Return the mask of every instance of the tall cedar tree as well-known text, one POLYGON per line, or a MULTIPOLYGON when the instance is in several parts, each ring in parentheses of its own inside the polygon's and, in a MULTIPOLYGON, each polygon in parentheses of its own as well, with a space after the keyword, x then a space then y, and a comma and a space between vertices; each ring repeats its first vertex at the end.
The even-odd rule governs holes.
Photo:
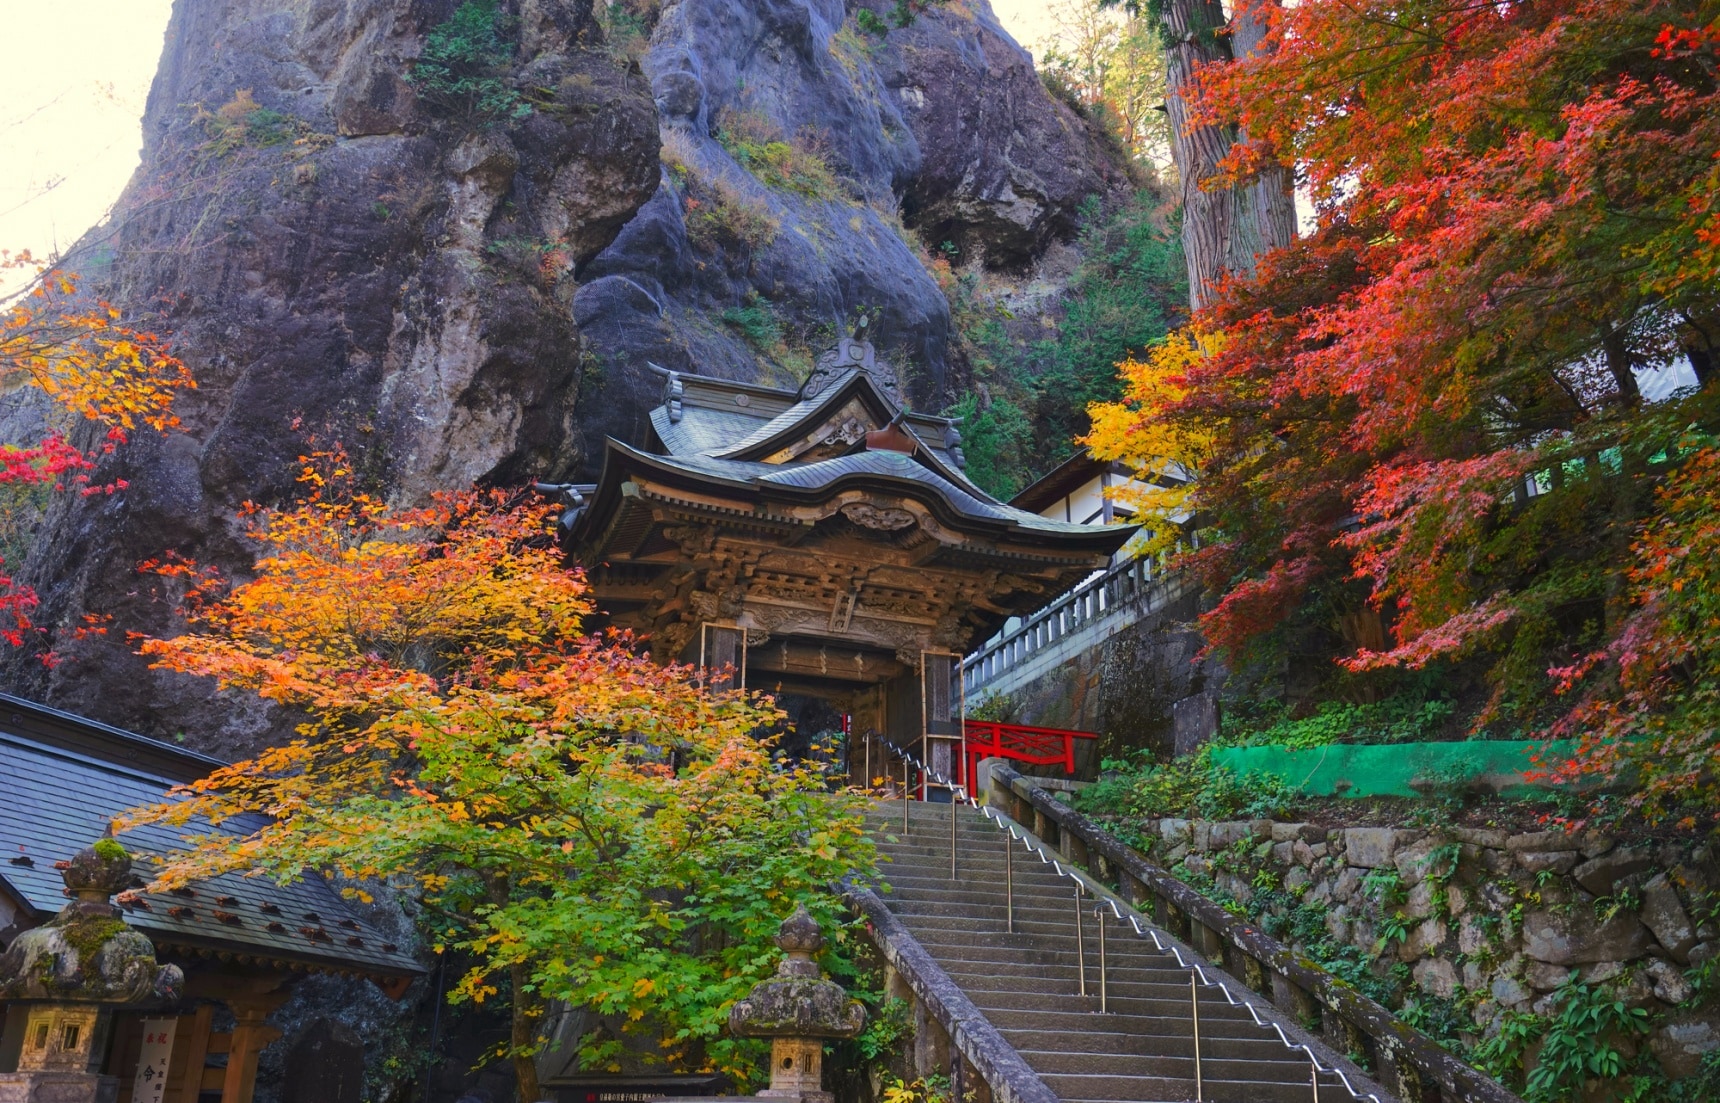
POLYGON ((1611 717, 1578 768, 1650 767, 1635 801, 1650 811, 1709 794, 1719 753, 1709 722, 1672 769, 1653 765, 1668 750, 1651 737, 1666 716, 1711 690, 1717 653, 1689 594, 1704 566, 1666 549, 1702 546, 1714 521, 1715 358, 1720 350, 1720 4, 1712 0, 1529 0, 1501 3, 1316 0, 1273 13, 1262 50, 1243 61, 1199 70, 1201 118, 1246 128, 1226 168, 1245 176, 1263 155, 1293 159, 1319 211, 1319 231, 1267 258, 1256 280, 1231 282, 1196 322, 1224 343, 1187 371, 1184 398, 1161 405, 1151 417, 1213 434, 1215 444, 1194 499, 1219 536, 1192 560, 1223 600, 1204 623, 1214 644, 1238 652, 1299 616, 1343 626, 1364 600, 1390 620, 1387 640, 1349 633, 1353 671, 1472 659, 1491 674, 1495 706, 1566 731, 1586 718, 1611 717), (1695 384, 1667 395, 1679 372, 1695 384))
POLYGON ((418 899, 432 946, 470 964, 451 998, 512 1000, 511 1056, 522 1100, 539 1098, 534 1062, 546 1000, 591 1009, 611 1025, 583 1040, 585 1067, 616 1067, 630 1033, 674 1069, 719 1069, 744 1082, 758 1075, 758 1045, 725 1036, 726 1009, 774 966, 773 932, 796 902, 806 902, 831 930, 839 909, 829 887, 843 874, 872 865, 856 793, 829 793, 815 770, 777 759, 756 733, 782 719, 767 699, 702 689, 689 668, 656 666, 624 637, 589 637, 581 625, 592 609, 583 577, 560 562, 548 507, 475 492, 443 494, 426 508, 400 509, 350 489, 350 467, 339 453, 311 457, 303 470, 309 496, 291 509, 251 511, 251 531, 263 550, 250 581, 232 587, 188 562, 151 565, 188 583, 191 633, 142 645, 158 664, 305 711, 298 739, 184 787, 159 806, 134 812, 121 826, 152 822, 192 826, 187 848, 155 872, 155 891, 233 871, 285 880, 334 872, 361 884, 380 880, 418 899))
POLYGON ((1237 0, 1229 18, 1219 0, 1100 0, 1101 6, 1118 6, 1156 21, 1164 47, 1166 99, 1172 158, 1180 182, 1183 250, 1187 266, 1190 303, 1196 310, 1211 302, 1229 278, 1252 278, 1261 256, 1294 240, 1296 227, 1291 174, 1269 143, 1236 126, 1237 119, 1202 110, 1200 84, 1235 61, 1261 59, 1277 49, 1278 40, 1267 33, 1279 17, 1279 0, 1237 0))

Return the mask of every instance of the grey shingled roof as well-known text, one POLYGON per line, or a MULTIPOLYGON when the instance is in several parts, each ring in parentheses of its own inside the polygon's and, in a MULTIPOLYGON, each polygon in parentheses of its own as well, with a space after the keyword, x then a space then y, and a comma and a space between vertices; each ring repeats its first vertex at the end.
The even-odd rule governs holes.
POLYGON ((734 441, 750 434, 762 419, 739 410, 727 411, 687 404, 679 421, 671 421, 666 408, 659 406, 650 411, 653 427, 669 454, 712 454, 727 450, 734 441))
MULTIPOLYGON (((4 799, 0 799, 0 880, 44 919, 67 903, 56 862, 67 859, 102 835, 111 819, 124 810, 157 802, 178 778, 109 759, 125 757, 123 741, 116 740, 117 755, 96 757, 86 751, 108 733, 137 741, 143 738, 92 725, 77 734, 84 744, 76 751, 38 732, 21 734, 0 722, 0 779, 4 779, 4 799)), ((264 878, 227 875, 192 886, 191 895, 149 894, 127 912, 127 921, 160 944, 218 950, 301 963, 316 968, 398 976, 423 972, 417 962, 359 916, 322 877, 312 874, 307 880, 284 887, 264 878)), ((180 833, 206 833, 215 829, 203 821, 182 829, 148 826, 121 836, 120 841, 135 854, 162 854, 182 847, 180 833)), ((149 864, 140 861, 137 871, 147 879, 149 864)), ((241 822, 222 829, 245 829, 241 822)))

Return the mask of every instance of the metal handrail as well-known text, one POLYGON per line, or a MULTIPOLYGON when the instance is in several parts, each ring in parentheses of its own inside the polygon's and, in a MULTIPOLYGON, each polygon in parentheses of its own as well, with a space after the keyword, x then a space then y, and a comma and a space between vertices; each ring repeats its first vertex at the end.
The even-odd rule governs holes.
MULTIPOLYGON (((874 736, 881 746, 897 756, 906 765, 911 762, 917 770, 952 793, 952 874, 954 878, 956 837, 955 829, 957 797, 977 810, 997 827, 1053 868, 1056 874, 1074 881, 1076 899, 1084 890, 1100 902, 1092 909, 1102 925, 1103 907, 1108 904, 1115 918, 1129 923, 1137 937, 1149 939, 1158 951, 1173 957, 1179 967, 1191 971, 1191 1017, 1194 1025, 1197 1103, 1202 1103, 1202 1081, 1199 1042, 1198 1000, 1193 997, 1195 986, 1218 989, 1230 1006, 1245 1008, 1256 1026, 1273 1030, 1286 1048, 1304 1053, 1310 1061, 1314 1103, 1318 1103, 1318 1075, 1334 1075, 1353 1099, 1385 1103, 1377 1093, 1359 1091, 1341 1067, 1323 1065, 1314 1050, 1305 1043, 1293 1041, 1278 1022, 1262 1017, 1258 1008, 1249 1000, 1237 997, 1223 980, 1210 979, 1202 963, 1186 961, 1179 945, 1165 941, 1158 929, 1142 922, 1131 906, 1126 916, 1109 890, 1081 872, 1045 855, 1043 844, 1034 846, 1029 833, 1008 817, 975 799, 964 786, 948 779, 914 755, 879 735, 874 736)), ((1013 931, 1012 867, 1006 859, 1006 878, 1011 878, 1006 898, 1006 920, 1013 931)), ((1082 996, 1086 994, 1084 952, 1078 962, 1082 996)), ((1077 908, 1077 934, 1082 930, 1077 908)), ((1005 856, 1013 853, 1006 841, 1005 856)), ((1103 962, 1100 983, 1105 984, 1103 962)), ((904 821, 908 813, 904 802, 904 821)))
POLYGON ((1397 1082, 1394 1088, 1406 1102, 1445 1097, 1475 1103, 1523 1103, 1513 1092, 1397 1018, 1393 1013, 1157 866, 1095 823, 1002 762, 992 771, 991 785, 1013 810, 1023 801, 1037 819, 1041 814, 1082 862, 1096 859, 1102 872, 1109 863, 1121 881, 1125 900, 1148 894, 1179 923, 1188 922, 1191 937, 1205 937, 1235 949, 1252 979, 1256 967, 1272 976, 1273 990, 1294 1005, 1296 1014, 1322 1013, 1329 1027, 1343 1030, 1345 1046, 1372 1050, 1383 1074, 1397 1082))

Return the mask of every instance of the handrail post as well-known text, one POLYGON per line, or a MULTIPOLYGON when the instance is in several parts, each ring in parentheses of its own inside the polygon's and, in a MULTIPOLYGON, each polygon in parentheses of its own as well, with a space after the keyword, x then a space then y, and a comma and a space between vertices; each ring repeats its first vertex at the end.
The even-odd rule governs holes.
POLYGON ((1193 1028, 1194 1061, 1195 1071, 1196 1103, 1203 1103, 1202 1064, 1200 1042, 1200 1028, 1198 1006, 1198 991, 1195 972, 1190 970, 1191 999, 1191 1015, 1193 1028))
POLYGON ((1100 1014, 1108 1013, 1108 1004, 1107 947, 1105 925, 1103 917, 1103 904, 1095 912, 1098 931, 1100 982, 1100 1014))
POLYGON ((903 825, 902 832, 905 837, 909 834, 909 792, 908 788, 909 776, 909 765, 906 755, 902 754, 903 777, 902 794, 902 803, 903 825))
POLYGON ((1004 831, 1004 845, 1006 861, 1006 932, 1014 934, 1013 915, 1013 844, 1014 839, 1012 831, 1006 827, 1004 831))
POLYGON ((950 817, 950 878, 953 882, 957 878, 958 808, 957 793, 953 783, 949 788, 951 812, 950 817))
POLYGON ((1085 952, 1084 927, 1082 922, 1081 889, 1080 883, 1076 882, 1074 894, 1076 936, 1078 957, 1079 995, 1083 997, 1087 996, 1085 965, 1085 952))
POLYGON ((1318 1076, 1318 1065, 1311 1059, 1310 1065, 1311 1071, 1312 1103, 1319 1103, 1318 1076))
POLYGON ((873 787, 871 779, 871 758, 873 735, 869 729, 863 737, 865 769, 864 780, 864 785, 870 794, 873 787))

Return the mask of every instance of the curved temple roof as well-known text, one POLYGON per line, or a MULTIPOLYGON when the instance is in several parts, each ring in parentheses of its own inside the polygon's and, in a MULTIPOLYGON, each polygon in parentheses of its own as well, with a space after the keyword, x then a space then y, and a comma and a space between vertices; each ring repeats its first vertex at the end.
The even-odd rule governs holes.
POLYGON ((870 346, 845 339, 833 364, 824 362, 798 391, 664 371, 664 401, 650 413, 655 438, 641 447, 609 440, 598 484, 575 488, 563 525, 567 550, 588 572, 598 604, 613 624, 645 633, 660 657, 688 659, 702 654, 705 625, 746 634, 749 676, 768 684, 839 693, 896 678, 929 651, 955 653, 995 631, 1009 616, 1029 613, 1105 564, 1135 531, 1131 525, 1087 525, 1055 520, 997 501, 967 478, 955 421, 906 412, 875 374, 870 346))
MULTIPOLYGON (((814 396, 684 373, 666 373, 666 401, 651 412, 651 421, 662 451, 652 452, 610 439, 603 474, 593 490, 599 497, 612 490, 628 468, 643 464, 668 475, 678 471, 696 479, 719 480, 732 486, 751 486, 766 495, 776 486, 832 494, 847 482, 879 479, 918 486, 927 505, 945 504, 954 517, 991 526, 999 525, 1114 552, 1133 533, 1132 527, 1114 526, 1104 529, 1052 520, 994 499, 965 477, 954 420, 902 412, 862 367, 842 370, 814 396), (861 434, 881 430, 895 423, 906 429, 915 445, 913 455, 892 449, 871 449, 861 434)), ((577 545, 589 531, 589 509, 567 520, 577 545)))

